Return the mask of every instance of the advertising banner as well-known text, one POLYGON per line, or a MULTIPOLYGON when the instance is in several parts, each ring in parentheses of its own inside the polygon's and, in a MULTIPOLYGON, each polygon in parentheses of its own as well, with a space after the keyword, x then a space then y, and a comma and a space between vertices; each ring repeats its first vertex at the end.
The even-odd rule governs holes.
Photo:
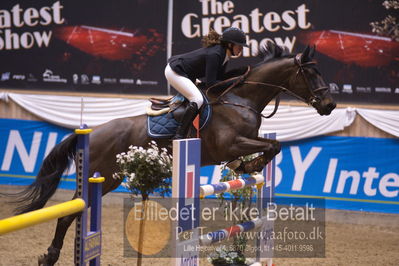
MULTIPOLYGON (((275 192, 277 197, 292 198, 317 198, 325 199, 326 208, 380 212, 399 213, 399 139, 389 139, 354 137, 323 136, 297 141, 282 143, 282 152, 276 156, 276 185, 275 192)), ((0 119, 0 185, 27 185, 32 183, 46 154, 59 142, 73 131, 42 122, 7 119, 0 119)), ((201 167, 200 181, 201 185, 219 183, 221 176, 220 166, 201 167)), ((70 172, 66 175, 61 184, 62 188, 75 189, 75 174, 74 167, 70 167, 70 172)), ((128 192, 125 188, 121 186, 115 191, 128 192)))
POLYGON ((157 0, 124 0, 118 1, 92 0, 57 0, 27 1, 3 0, 0 5, 0 87, 18 89, 110 93, 147 94, 166 94, 166 83, 163 72, 166 58, 167 1, 157 0))
POLYGON ((174 0, 173 31, 173 54, 184 53, 201 47, 201 38, 209 33, 209 27, 220 33, 226 28, 231 26, 240 28, 248 35, 247 40, 249 47, 244 49, 242 58, 228 64, 232 67, 254 64, 261 60, 256 57, 260 47, 270 40, 286 47, 293 53, 302 52, 307 45, 316 45, 318 66, 337 102, 348 102, 394 104, 399 104, 399 43, 388 38, 375 35, 372 31, 371 22, 380 21, 393 12, 384 8, 382 0, 372 0, 368 1, 356 0, 349 1, 339 0, 334 1, 308 0, 267 1, 249 0, 244 1, 232 0, 228 1, 206 0, 174 0))
MULTIPOLYGON (((0 119, 0 184, 17 185, 28 185, 32 183, 39 171, 42 162, 55 145, 72 133, 72 130, 52 125, 46 122, 12 119, 0 119)), ((61 187, 66 188, 75 188, 75 176, 76 172, 74 167, 70 167, 70 171, 65 177, 61 183, 61 187)))
POLYGON ((276 192, 277 196, 296 197, 305 197, 326 198, 326 207, 338 209, 390 212, 399 213, 399 156, 398 152, 399 146, 399 139, 388 139, 357 137, 324 136, 302 140, 284 143, 282 152, 276 158, 276 192))

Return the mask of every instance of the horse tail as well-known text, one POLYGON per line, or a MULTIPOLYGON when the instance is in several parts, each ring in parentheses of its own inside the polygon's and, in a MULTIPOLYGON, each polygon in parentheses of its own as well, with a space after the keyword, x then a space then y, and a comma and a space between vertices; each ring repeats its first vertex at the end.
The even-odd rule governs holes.
POLYGON ((21 199, 12 202, 21 204, 25 204, 15 209, 15 213, 18 214, 24 213, 42 208, 53 195, 56 191, 61 179, 63 173, 69 166, 69 162, 75 158, 76 152, 77 136, 76 134, 72 134, 63 141, 54 147, 52 150, 44 160, 37 176, 34 182, 21 192, 15 194, 13 195, 21 199))

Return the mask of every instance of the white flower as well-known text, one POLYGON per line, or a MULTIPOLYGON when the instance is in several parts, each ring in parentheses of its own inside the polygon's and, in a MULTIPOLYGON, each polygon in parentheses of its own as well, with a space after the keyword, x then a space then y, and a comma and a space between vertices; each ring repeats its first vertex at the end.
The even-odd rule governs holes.
POLYGON ((233 257, 233 259, 238 257, 238 253, 236 252, 230 252, 229 255, 232 259, 233 257))
POLYGON ((129 177, 129 180, 130 182, 134 180, 133 179, 135 178, 135 173, 131 173, 129 177))
POLYGON ((220 257, 224 257, 223 258, 227 257, 227 253, 223 250, 221 251, 220 252, 220 257))
POLYGON ((121 184, 124 188, 129 189, 130 189, 130 187, 129 183, 125 182, 124 182, 121 184))
POLYGON ((116 155, 116 161, 120 170, 112 176, 115 178, 125 178, 124 186, 132 191, 137 189, 137 185, 144 183, 148 176, 150 176, 156 180, 161 180, 171 176, 172 169, 171 161, 172 156, 168 154, 166 149, 164 147, 160 153, 160 150, 155 141, 151 141, 148 145, 147 149, 131 145, 129 146, 129 150, 116 155))

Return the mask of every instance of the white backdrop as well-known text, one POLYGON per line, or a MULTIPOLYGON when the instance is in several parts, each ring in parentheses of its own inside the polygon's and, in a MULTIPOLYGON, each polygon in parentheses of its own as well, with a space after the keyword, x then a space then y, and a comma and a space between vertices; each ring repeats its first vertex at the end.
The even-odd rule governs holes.
MULTIPOLYGON (((147 108, 150 104, 148 100, 117 98, 78 97, 72 96, 38 95, 23 94, 2 92, 0 95, 0 99, 6 103, 10 98, 23 108, 50 123, 69 128, 78 128, 81 122, 81 117, 82 103, 83 101, 83 122, 92 127, 96 126, 116 118, 145 114, 147 108)), ((399 111, 366 109, 362 108, 338 108, 334 110, 330 116, 319 116, 313 108, 309 107, 298 107, 281 105, 276 115, 269 119, 263 119, 259 133, 276 132, 279 140, 285 141, 301 139, 326 134, 339 131, 352 124, 356 115, 360 115, 371 124, 399 138, 399 111)), ((266 116, 272 112, 274 106, 268 106, 263 112, 266 116)))

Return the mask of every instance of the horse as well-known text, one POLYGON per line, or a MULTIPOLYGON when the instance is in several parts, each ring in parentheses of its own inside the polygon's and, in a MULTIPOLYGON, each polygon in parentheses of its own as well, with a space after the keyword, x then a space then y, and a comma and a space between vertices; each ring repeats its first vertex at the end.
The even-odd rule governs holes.
MULTIPOLYGON (((202 147, 201 161, 203 166, 217 164, 230 161, 232 166, 238 171, 249 173, 255 171, 259 171, 276 155, 280 152, 281 146, 278 141, 258 137, 258 131, 261 124, 262 112, 268 103, 282 92, 288 93, 315 108, 320 115, 329 115, 336 106, 313 58, 315 51, 315 47, 307 47, 302 53, 292 54, 271 42, 260 51, 263 56, 262 61, 248 69, 245 74, 231 79, 233 84, 222 92, 208 89, 207 94, 210 100, 208 104, 212 106, 212 116, 209 122, 201 131, 202 147), (258 157, 248 162, 237 160, 238 157, 260 152, 258 157)), ((96 171, 107 177, 103 187, 103 195, 115 189, 121 184, 122 180, 112 178, 113 173, 117 172, 116 155, 127 150, 130 145, 146 147, 151 140, 156 140, 158 147, 166 147, 170 153, 170 139, 152 139, 147 132, 147 114, 138 116, 115 119, 111 121, 94 128, 90 136, 90 176, 96 171)), ((19 194, 20 200, 24 205, 15 210, 22 213, 42 208, 55 192, 61 179, 62 175, 76 154, 77 135, 73 134, 55 146, 45 159, 34 182, 19 194)), ((39 265, 54 265, 58 259, 62 248, 65 235, 69 227, 78 214, 74 214, 58 219, 55 235, 47 253, 39 256, 39 265)))

